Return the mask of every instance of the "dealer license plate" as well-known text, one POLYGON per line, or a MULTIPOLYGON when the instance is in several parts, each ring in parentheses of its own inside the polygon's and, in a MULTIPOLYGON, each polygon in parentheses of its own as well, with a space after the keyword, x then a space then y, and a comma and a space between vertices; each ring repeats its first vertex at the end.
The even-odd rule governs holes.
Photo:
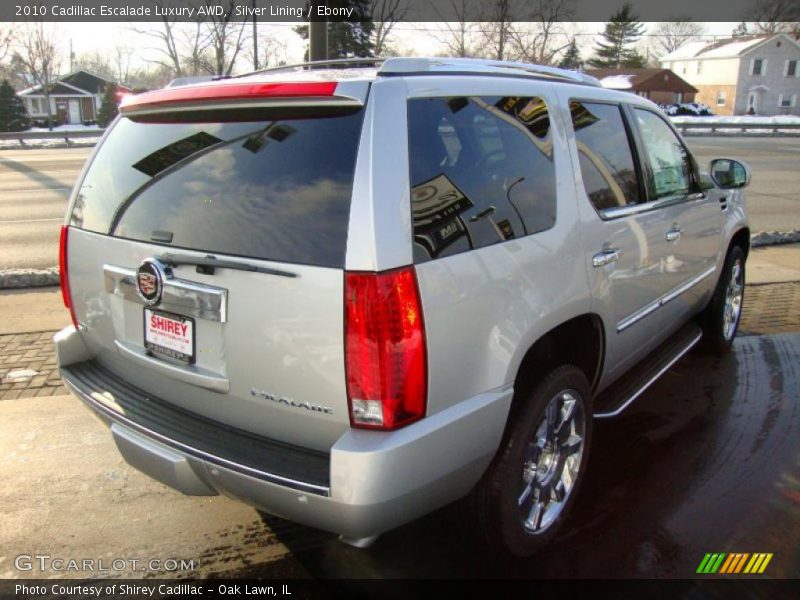
POLYGON ((149 353, 155 356, 191 364, 195 363, 195 354, 194 319, 171 313, 144 308, 144 339, 145 347, 149 353))

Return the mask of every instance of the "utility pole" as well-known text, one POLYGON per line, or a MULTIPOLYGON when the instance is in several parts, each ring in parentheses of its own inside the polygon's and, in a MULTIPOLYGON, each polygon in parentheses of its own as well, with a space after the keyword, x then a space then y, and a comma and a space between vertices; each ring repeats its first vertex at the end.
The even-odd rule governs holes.
MULTIPOLYGON (((327 17, 311 17, 309 21, 309 61, 327 60, 328 56, 327 17)), ((325 0, 319 4, 326 5, 325 0)))
POLYGON ((327 60, 328 56, 327 20, 318 21, 312 20, 309 23, 309 61, 327 60))
POLYGON ((253 10, 252 23, 253 30, 252 34, 253 40, 253 67, 256 72, 259 68, 258 51, 257 26, 257 21, 255 9, 256 9, 256 0, 252 0, 252 6, 253 10))

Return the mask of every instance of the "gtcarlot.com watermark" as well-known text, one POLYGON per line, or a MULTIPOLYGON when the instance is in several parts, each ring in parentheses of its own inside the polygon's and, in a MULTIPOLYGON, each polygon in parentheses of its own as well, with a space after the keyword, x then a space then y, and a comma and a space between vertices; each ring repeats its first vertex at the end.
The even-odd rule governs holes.
POLYGON ((59 573, 64 572, 71 572, 101 574, 117 574, 129 572, 149 572, 172 573, 192 571, 198 568, 199 564, 196 560, 147 558, 72 558, 53 556, 45 554, 20 554, 15 557, 14 564, 17 570, 23 572, 30 572, 34 571, 59 573))

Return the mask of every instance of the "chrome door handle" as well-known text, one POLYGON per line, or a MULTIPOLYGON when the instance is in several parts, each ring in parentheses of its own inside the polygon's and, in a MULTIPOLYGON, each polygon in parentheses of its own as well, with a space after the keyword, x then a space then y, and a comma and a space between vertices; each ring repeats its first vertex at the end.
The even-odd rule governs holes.
POLYGON ((592 259, 592 263, 593 267, 601 267, 615 262, 621 257, 621 251, 617 249, 608 249, 594 255, 592 259))
POLYGON ((669 242, 678 241, 681 237, 683 232, 682 229, 676 227, 669 230, 666 234, 666 240, 669 242))

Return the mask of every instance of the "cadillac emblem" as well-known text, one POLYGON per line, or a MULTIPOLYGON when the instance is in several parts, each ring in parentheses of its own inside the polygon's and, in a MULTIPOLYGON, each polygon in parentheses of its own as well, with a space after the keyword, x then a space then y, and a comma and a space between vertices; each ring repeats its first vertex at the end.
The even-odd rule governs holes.
POLYGON ((143 261, 136 273, 136 282, 139 295, 144 300, 146 305, 151 306, 158 304, 160 302, 163 288, 163 283, 165 276, 165 271, 163 266, 157 259, 148 258, 143 261))

